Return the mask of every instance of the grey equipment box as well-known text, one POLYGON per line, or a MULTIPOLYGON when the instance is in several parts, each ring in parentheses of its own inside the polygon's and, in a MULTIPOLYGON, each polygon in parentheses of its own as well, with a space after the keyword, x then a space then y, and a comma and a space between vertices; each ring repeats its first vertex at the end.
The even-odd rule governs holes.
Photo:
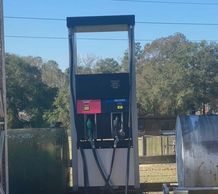
POLYGON ((194 193, 218 193, 218 115, 202 116, 191 115, 189 116, 178 116, 176 124, 176 158, 177 166, 178 188, 173 194, 194 193))

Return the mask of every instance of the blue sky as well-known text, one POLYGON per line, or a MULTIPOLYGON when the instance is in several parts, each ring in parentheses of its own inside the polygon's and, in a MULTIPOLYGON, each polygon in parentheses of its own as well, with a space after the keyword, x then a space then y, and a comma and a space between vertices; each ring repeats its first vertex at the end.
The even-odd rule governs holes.
MULTIPOLYGON (((84 16, 107 15, 123 15, 134 14, 136 17, 136 22, 145 21, 174 22, 189 22, 212 23, 218 23, 218 16, 217 12, 218 6, 200 5, 163 4, 135 2, 104 0, 36 0, 4 0, 4 16, 15 16, 53 18, 65 18, 71 16, 84 16)), ((6 52, 14 53, 23 56, 39 56, 46 60, 54 60, 58 62, 59 66, 63 70, 67 68, 69 63, 68 42, 66 39, 35 39, 13 38, 5 37, 5 48, 6 52)), ((140 24, 137 23, 135 27, 135 39, 142 39, 151 40, 171 35, 177 32, 182 32, 189 40, 218 40, 218 25, 210 26, 173 25, 162 25, 140 24)), ((67 33, 66 21, 52 21, 30 20, 22 20, 5 18, 5 36, 38 36, 67 37, 67 33)), ((78 40, 79 56, 94 55, 101 57, 113 57, 119 60, 127 46, 127 41, 98 41, 78 40)), ((117 38, 127 38, 127 33, 107 33, 105 34, 91 34, 81 35, 78 37, 117 38)), ((183 2, 201 2, 208 3, 208 0, 183 0, 183 2)), ((210 3, 218 3, 217 1, 210 1, 210 3)), ((181 0, 174 0, 174 2, 181 2, 181 0)), ((147 42, 141 41, 142 45, 147 42)))

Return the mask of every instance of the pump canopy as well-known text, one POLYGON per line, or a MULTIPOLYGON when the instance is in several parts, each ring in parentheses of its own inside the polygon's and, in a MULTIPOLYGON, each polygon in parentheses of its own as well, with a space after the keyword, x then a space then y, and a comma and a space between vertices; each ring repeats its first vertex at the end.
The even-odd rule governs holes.
POLYGON ((133 15, 123 15, 121 16, 117 15, 119 16, 101 16, 81 17, 67 17, 67 27, 74 30, 74 32, 101 32, 120 31, 128 31, 128 26, 134 26, 135 24, 135 16, 133 15))

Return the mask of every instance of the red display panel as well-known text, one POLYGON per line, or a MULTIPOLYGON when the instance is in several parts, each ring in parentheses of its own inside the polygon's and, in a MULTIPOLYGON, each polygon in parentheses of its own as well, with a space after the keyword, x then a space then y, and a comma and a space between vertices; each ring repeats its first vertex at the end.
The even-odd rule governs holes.
POLYGON ((77 103, 77 114, 96 114, 101 113, 101 100, 78 100, 77 103))

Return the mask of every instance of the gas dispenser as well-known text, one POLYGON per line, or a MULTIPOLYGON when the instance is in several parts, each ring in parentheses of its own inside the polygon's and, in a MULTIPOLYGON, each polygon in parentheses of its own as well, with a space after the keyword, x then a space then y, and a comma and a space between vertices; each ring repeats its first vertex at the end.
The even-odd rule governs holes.
POLYGON ((137 117, 135 87, 134 41, 134 30, 135 18, 132 14, 127 16, 73 17, 67 18, 67 26, 69 30, 70 64, 70 78, 71 110, 72 150, 73 184, 73 191, 82 191, 86 190, 96 192, 100 190, 106 190, 112 193, 118 189, 123 189, 127 193, 129 188, 139 188, 139 182, 138 156, 137 135, 137 117), (111 31, 127 31, 129 39, 129 71, 125 73, 103 74, 90 74, 82 75, 76 73, 77 61, 76 38, 76 33, 93 32, 109 32, 111 31))

